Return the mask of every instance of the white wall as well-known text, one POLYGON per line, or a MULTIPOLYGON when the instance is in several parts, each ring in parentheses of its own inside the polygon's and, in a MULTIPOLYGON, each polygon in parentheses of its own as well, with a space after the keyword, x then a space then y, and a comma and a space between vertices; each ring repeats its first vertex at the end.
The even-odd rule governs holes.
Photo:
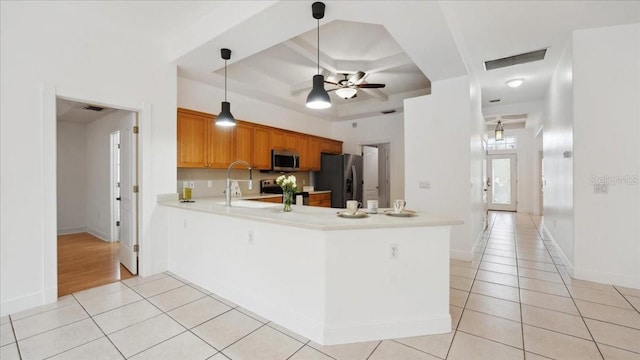
POLYGON ((544 227, 558 245, 571 268, 574 255, 573 216, 573 157, 563 158, 564 151, 573 152, 573 77, 572 64, 573 58, 571 38, 567 43, 551 79, 543 115, 544 137, 543 135, 545 185, 544 190, 544 227))
POLYGON ((574 154, 574 238, 575 247, 574 277, 583 279, 640 288, 640 203, 638 199, 640 191, 640 135, 640 24, 575 31, 573 36, 574 154), (594 177, 602 179, 606 177, 617 179, 609 186, 607 194, 595 194, 592 181, 594 177))
POLYGON ((58 234, 67 234, 86 231, 86 196, 87 192, 86 175, 86 125, 82 123, 66 122, 57 122, 57 196, 58 200, 57 213, 57 224, 58 234))
MULTIPOLYGON (((390 143, 390 200, 405 198, 404 183, 405 168, 404 123, 403 119, 405 114, 401 113, 384 115, 353 121, 349 121, 337 122, 332 125, 332 138, 343 141, 343 152, 353 154, 362 154, 361 145, 372 144, 390 143), (353 128, 353 123, 357 123, 357 127, 353 128)), ((408 205, 411 206, 410 200, 408 205)))
POLYGON ((113 241, 111 217, 111 207, 112 203, 111 192, 111 153, 110 134, 115 131, 122 131, 135 117, 135 113, 123 110, 119 110, 93 122, 87 124, 86 138, 87 144, 87 170, 86 174, 87 184, 86 207, 87 231, 100 239, 107 241, 113 241))
MULTIPOLYGON (((309 116, 305 114, 293 111, 271 104, 260 101, 241 95, 233 93, 230 88, 226 97, 231 104, 231 112, 236 119, 314 135, 325 137, 331 137, 331 123, 325 120, 309 116)), ((224 90, 186 78, 178 77, 177 84, 178 88, 177 97, 178 106, 184 108, 217 115, 221 110, 221 102, 224 98, 224 90)))
POLYGON ((458 259, 472 259, 472 251, 482 227, 481 193, 482 189, 482 150, 481 139, 484 133, 479 99, 480 95, 471 84, 467 76, 433 82, 431 95, 405 100, 404 132, 405 146, 405 196, 411 208, 450 216, 463 220, 465 225, 454 226, 451 232, 451 256, 458 259), (430 183, 430 189, 421 189, 418 184, 423 181, 430 183))
POLYGON ((55 108, 55 100, 42 95, 41 84, 52 85, 56 94, 66 94, 70 99, 95 100, 107 105, 127 105, 143 109, 140 134, 142 155, 140 246, 141 273, 146 276, 166 269, 167 245, 166 232, 153 231, 155 223, 163 220, 155 206, 157 194, 175 192, 176 170, 176 66, 167 62, 165 49, 150 40, 129 32, 89 6, 73 2, 13 2, 1 1, 0 6, 0 164, 0 223, 0 314, 4 315, 56 300, 56 260, 55 256, 56 226, 56 155, 55 108))
POLYGON ((482 111, 482 107, 481 88, 475 81, 471 81, 469 90, 470 104, 470 116, 468 121, 470 122, 469 146, 470 156, 470 180, 471 184, 470 193, 470 208, 469 223, 472 248, 472 253, 475 248, 488 220, 485 209, 484 192, 486 157, 486 152, 482 144, 486 139, 485 131, 486 125, 482 111))

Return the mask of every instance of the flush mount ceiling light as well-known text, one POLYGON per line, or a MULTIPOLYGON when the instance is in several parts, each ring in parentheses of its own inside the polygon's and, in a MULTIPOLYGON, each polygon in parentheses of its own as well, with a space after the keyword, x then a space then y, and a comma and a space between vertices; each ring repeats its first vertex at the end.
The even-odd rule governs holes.
POLYGON ((340 88, 336 90, 336 95, 344 99, 349 99, 356 95, 357 91, 355 88, 340 88))
POLYGON ((225 61, 225 93, 224 100, 222 103, 222 107, 221 111, 218 115, 215 123, 217 126, 230 127, 235 126, 236 122, 233 116, 230 111, 230 104, 227 100, 227 60, 229 60, 231 55, 231 49, 221 48, 221 56, 225 61))
POLYGON ((330 96, 324 88, 324 76, 320 74, 319 57, 320 52, 319 45, 319 20, 324 17, 325 8, 325 4, 321 2, 314 2, 312 5, 312 15, 317 21, 317 74, 313 76, 313 87, 306 100, 306 107, 313 109, 325 109, 331 107, 330 96))
POLYGON ((506 80, 506 85, 512 88, 516 88, 520 86, 524 83, 524 79, 522 78, 515 78, 507 81, 506 80))
POLYGON ((495 129, 495 140, 503 140, 503 135, 504 129, 502 124, 500 120, 499 120, 495 129))

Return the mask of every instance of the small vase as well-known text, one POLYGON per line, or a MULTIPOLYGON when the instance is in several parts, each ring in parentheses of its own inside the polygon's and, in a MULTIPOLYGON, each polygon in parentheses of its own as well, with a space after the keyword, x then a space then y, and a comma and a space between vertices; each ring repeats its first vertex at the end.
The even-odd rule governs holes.
POLYGON ((283 211, 286 212, 291 212, 292 210, 292 205, 294 193, 293 191, 289 191, 285 190, 284 192, 283 190, 283 206, 284 204, 283 211))

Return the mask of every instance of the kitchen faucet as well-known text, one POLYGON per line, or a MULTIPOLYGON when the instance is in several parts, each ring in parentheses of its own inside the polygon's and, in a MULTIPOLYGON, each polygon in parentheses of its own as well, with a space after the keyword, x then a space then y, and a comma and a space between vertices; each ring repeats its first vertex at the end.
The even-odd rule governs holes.
POLYGON ((247 162, 242 160, 236 160, 230 164, 227 170, 226 187, 225 194, 226 204, 227 208, 231 206, 231 181, 248 181, 248 190, 253 190, 252 169, 251 165, 247 162), (230 178, 230 172, 232 167, 237 164, 242 164, 246 165, 249 171, 249 180, 238 180, 230 178))

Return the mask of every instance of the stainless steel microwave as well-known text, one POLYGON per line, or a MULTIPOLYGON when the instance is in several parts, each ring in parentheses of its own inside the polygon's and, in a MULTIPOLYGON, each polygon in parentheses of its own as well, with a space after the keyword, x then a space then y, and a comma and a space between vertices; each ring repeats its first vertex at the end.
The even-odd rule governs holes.
POLYGON ((300 161, 299 154, 296 152, 284 150, 271 150, 271 171, 297 171, 300 166, 300 161))

